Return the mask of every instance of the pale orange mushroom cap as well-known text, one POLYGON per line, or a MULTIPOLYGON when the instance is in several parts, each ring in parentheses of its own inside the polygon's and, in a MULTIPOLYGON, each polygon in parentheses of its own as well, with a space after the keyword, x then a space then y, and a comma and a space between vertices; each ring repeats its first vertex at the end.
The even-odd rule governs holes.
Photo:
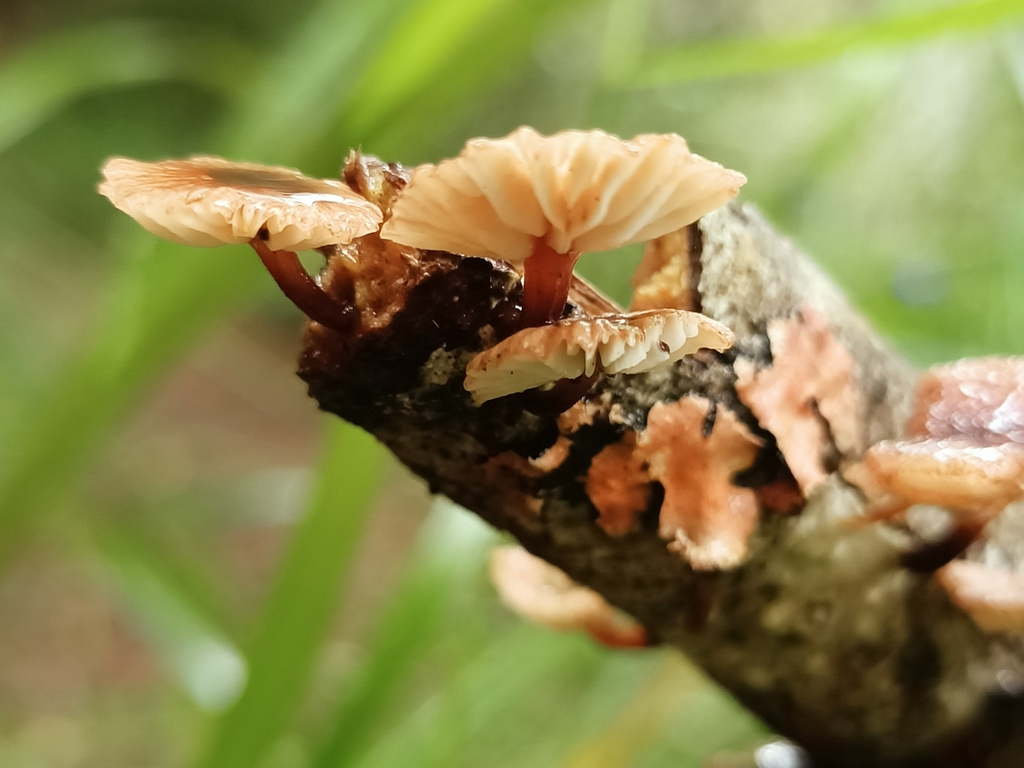
POLYGON ((684 139, 674 134, 644 134, 627 141, 598 130, 569 130, 545 138, 530 127, 521 127, 502 139, 471 139, 457 158, 415 168, 410 183, 394 204, 392 216, 382 229, 382 237, 414 247, 502 259, 518 266, 532 254, 538 239, 559 254, 603 251, 650 239, 686 226, 735 196, 746 177, 690 152, 684 139))
POLYGON ((862 463, 844 472, 850 480, 861 487, 873 502, 872 518, 885 518, 913 504, 933 504, 952 508, 960 519, 970 523, 984 523, 999 513, 1008 504, 1024 496, 1024 359, 989 357, 963 360, 935 367, 922 375, 918 388, 915 411, 908 425, 909 439, 878 442, 867 451, 862 463))
POLYGON ((383 217, 379 208, 356 193, 340 181, 310 178, 293 169, 227 161, 213 156, 148 163, 119 157, 108 160, 102 170, 104 178, 98 191, 151 232, 171 241, 194 246, 214 246, 229 243, 247 243, 263 231, 268 249, 294 251, 348 243, 358 237, 378 230, 383 217))
POLYGON ((865 455, 864 464, 874 480, 883 489, 916 504, 931 504, 955 508, 969 516, 993 517, 1011 502, 1024 496, 1024 447, 1009 443, 1001 445, 979 445, 965 438, 936 439, 924 438, 915 440, 883 441, 871 447, 865 455))
POLYGON ((563 320, 553 324, 524 329, 476 356, 467 367, 465 387, 478 403, 549 384, 556 381, 591 375, 598 371, 610 374, 633 374, 648 371, 658 366, 674 362, 702 348, 709 348, 721 351, 731 346, 734 337, 726 327, 700 314, 681 310, 649 310, 640 312, 563 320))
POLYGON ((502 602, 519 616, 556 631, 587 631, 595 640, 614 647, 643 647, 646 643, 646 634, 643 627, 630 617, 613 607, 598 593, 573 581, 561 570, 517 546, 504 546, 492 550, 490 560, 490 576, 502 602))
POLYGON ((990 632, 1024 632, 1024 575, 1013 571, 995 569, 979 563, 960 560, 949 563, 937 572, 938 579, 953 603, 963 610, 984 630, 990 632))

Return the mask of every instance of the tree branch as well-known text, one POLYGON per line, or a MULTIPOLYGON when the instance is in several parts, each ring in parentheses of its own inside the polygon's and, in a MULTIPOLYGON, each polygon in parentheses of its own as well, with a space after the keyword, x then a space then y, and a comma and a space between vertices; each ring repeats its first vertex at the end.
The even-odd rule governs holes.
MULTIPOLYGON (((1016 638, 985 634, 948 600, 933 578, 901 568, 900 557, 914 541, 913 532, 894 524, 854 525, 865 502, 835 471, 793 515, 762 509, 745 562, 730 571, 697 572, 666 546, 657 521, 664 490, 655 482, 637 530, 614 537, 600 527, 585 484, 592 458, 631 431, 642 431, 654 404, 698 396, 712 403, 711 422, 727 411, 764 443, 752 467, 733 480, 757 492, 794 480, 771 435, 736 394, 737 361, 763 368, 771 363, 770 324, 816 308, 853 360, 860 448, 900 433, 912 407, 916 374, 880 340, 819 269, 768 225, 751 206, 732 205, 706 216, 689 231, 694 243, 690 290, 704 313, 736 332, 737 346, 724 355, 706 351, 651 374, 600 378, 574 420, 530 413, 515 396, 476 407, 462 386, 465 366, 474 354, 516 331, 522 287, 519 275, 503 263, 436 252, 419 253, 367 236, 331 254, 322 281, 332 295, 354 299, 362 314, 361 329, 347 336, 310 323, 299 369, 321 407, 370 431, 430 486, 514 536, 527 548, 641 621, 652 641, 676 645, 780 733, 808 748, 818 766, 995 766, 1016 764, 1024 749, 1024 649, 1016 638), (568 451, 563 461, 538 461, 558 440, 568 451)), ((388 212, 391 198, 405 183, 402 169, 356 155, 346 167, 346 181, 388 212)), ((1013 509, 1006 512, 987 542, 1015 562, 1021 556, 1013 509)), ((608 310, 607 302, 579 283, 569 297, 579 313, 608 310)), ((837 465, 856 457, 834 445, 837 465)))

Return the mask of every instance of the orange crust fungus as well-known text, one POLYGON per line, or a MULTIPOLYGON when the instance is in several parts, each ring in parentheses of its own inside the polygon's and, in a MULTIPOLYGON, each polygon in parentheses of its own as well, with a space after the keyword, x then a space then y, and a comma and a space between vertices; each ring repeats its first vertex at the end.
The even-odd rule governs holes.
POLYGON ((747 539, 756 527, 759 513, 755 492, 732 484, 734 474, 750 467, 762 444, 729 410, 718 409, 711 432, 705 436, 711 405, 709 400, 699 397, 686 397, 676 402, 656 404, 649 412, 647 426, 638 439, 639 449, 648 461, 650 477, 661 482, 666 492, 659 519, 659 534, 697 570, 729 569, 741 563, 747 554, 747 539))
POLYGON ((629 431, 621 442, 608 445, 593 458, 586 477, 586 493, 599 513, 598 523, 609 535, 622 535, 637 529, 638 516, 647 508, 651 494, 651 478, 647 471, 645 459, 636 448, 636 433, 629 431))
POLYGON ((835 338, 822 314, 805 307, 796 317, 769 323, 768 334, 771 343, 772 365, 759 371, 751 362, 741 359, 735 365, 737 376, 736 390, 742 402, 749 407, 761 425, 775 436, 782 455, 805 495, 824 482, 828 473, 825 460, 832 442, 842 456, 855 455, 859 449, 858 409, 853 386, 853 358, 835 338))
POLYGON ((979 563, 963 561, 954 561, 940 569, 936 575, 952 602, 965 612, 986 632, 1024 632, 1024 575, 1012 571, 995 569, 979 563))

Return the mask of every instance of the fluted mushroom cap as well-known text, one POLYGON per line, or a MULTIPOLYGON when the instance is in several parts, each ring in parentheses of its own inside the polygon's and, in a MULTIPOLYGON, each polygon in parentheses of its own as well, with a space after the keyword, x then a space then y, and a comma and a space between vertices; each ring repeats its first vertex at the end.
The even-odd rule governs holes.
POLYGON ((552 324, 524 329, 476 356, 467 367, 465 387, 478 403, 541 386, 557 381, 591 375, 599 370, 611 374, 633 374, 648 371, 660 365, 674 362, 702 348, 709 348, 721 351, 731 346, 734 337, 726 327, 700 314, 681 310, 649 310, 641 312, 565 320, 552 324))
POLYGON ((684 139, 674 134, 643 134, 627 142, 601 131, 565 131, 546 138, 529 127, 521 127, 503 139, 471 139, 457 158, 415 168, 409 185, 396 200, 390 220, 382 228, 381 236, 404 245, 500 259, 518 265, 531 255, 538 237, 558 253, 603 251, 651 239, 687 225, 734 197, 746 178, 690 152, 684 139))
POLYGON ((98 186, 101 194, 155 235, 186 245, 205 246, 248 242, 265 229, 268 247, 274 250, 305 250, 333 244, 347 244, 355 238, 378 230, 383 217, 380 210, 339 181, 309 178, 294 169, 232 162, 214 156, 149 163, 119 157, 108 160, 102 170, 105 181, 98 186))

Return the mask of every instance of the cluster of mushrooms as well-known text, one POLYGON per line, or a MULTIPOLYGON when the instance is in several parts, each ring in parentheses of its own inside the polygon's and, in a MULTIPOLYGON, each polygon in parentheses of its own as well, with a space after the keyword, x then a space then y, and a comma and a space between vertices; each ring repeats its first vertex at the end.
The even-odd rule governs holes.
MULTIPOLYGON (((569 384, 572 397, 556 399, 562 411, 585 393, 599 374, 636 374, 671 364, 700 349, 725 350, 734 342, 730 329, 699 313, 656 305, 635 311, 566 316, 573 266, 581 254, 672 236, 737 195, 745 177, 690 152, 681 136, 648 134, 626 141, 600 131, 567 131, 547 137, 523 126, 501 140, 471 139, 458 157, 415 168, 408 183, 386 211, 340 180, 309 178, 294 170, 201 157, 150 163, 115 157, 105 164, 100 192, 154 234, 190 246, 249 243, 284 293, 310 319, 341 334, 353 333, 361 322, 358 307, 327 294, 299 262, 298 250, 331 250, 370 235, 419 251, 435 250, 505 261, 522 274, 523 292, 518 331, 478 354, 467 366, 464 386, 477 404, 529 390, 550 394, 569 384)), ((804 498, 825 480, 821 468, 805 456, 815 437, 785 425, 798 422, 819 430, 821 418, 785 422, 783 410, 812 399, 784 387, 816 388, 813 399, 838 443, 864 458, 843 475, 866 492, 876 519, 888 519, 921 502, 953 508, 963 544, 968 543, 1008 504, 1024 496, 1024 424, 1008 415, 1024 412, 1024 362, 1001 359, 966 361, 931 371, 922 380, 919 407, 906 439, 858 447, 849 384, 853 361, 829 335, 824 319, 809 312, 789 325, 769 330, 772 346, 792 345, 796 356, 833 355, 833 381, 791 376, 788 384, 773 381, 773 372, 737 367, 737 391, 764 427, 775 434, 804 498)), ((643 645, 643 632, 595 595, 529 554, 497 553, 492 574, 506 602, 531 618, 557 628, 582 628, 612 645, 643 645)), ((640 456, 647 476, 669 486, 672 474, 659 464, 686 465, 684 432, 698 441, 707 405, 694 397, 653 407, 647 431, 634 446, 617 444, 596 457, 587 483, 604 528, 612 535, 626 531, 634 500, 621 515, 622 482, 640 456)), ((717 466, 725 506, 732 532, 704 547, 680 539, 675 546, 694 568, 727 568, 740 564, 758 515, 757 502, 728 484, 732 475, 751 461, 759 444, 739 422, 712 435, 738 463, 717 466)), ((944 566, 939 579, 958 603, 986 628, 1024 630, 1024 578, 1006 572, 998 591, 979 585, 989 577, 964 560, 944 566)), ((664 515, 692 516, 692 510, 662 510, 664 515)))

